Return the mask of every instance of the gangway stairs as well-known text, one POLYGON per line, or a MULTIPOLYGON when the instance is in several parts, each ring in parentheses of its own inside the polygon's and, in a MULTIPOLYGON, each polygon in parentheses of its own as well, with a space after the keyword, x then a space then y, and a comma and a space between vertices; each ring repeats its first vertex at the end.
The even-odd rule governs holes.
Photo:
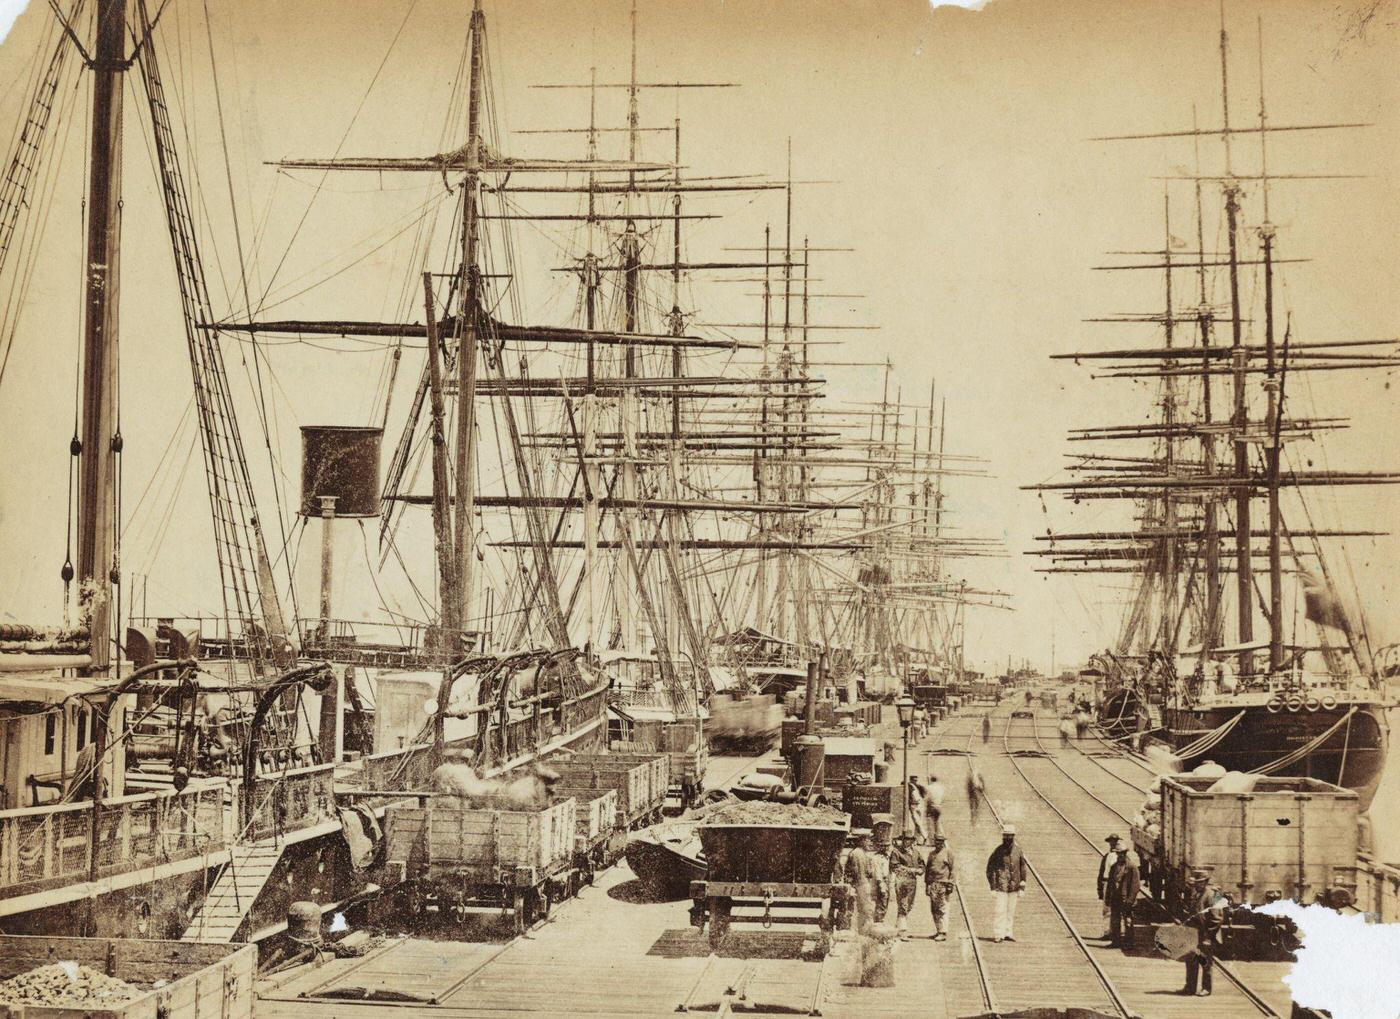
POLYGON ((230 861, 218 877, 180 940, 188 942, 228 943, 233 940, 274 871, 282 855, 282 846, 274 840, 247 843, 234 849, 230 861))

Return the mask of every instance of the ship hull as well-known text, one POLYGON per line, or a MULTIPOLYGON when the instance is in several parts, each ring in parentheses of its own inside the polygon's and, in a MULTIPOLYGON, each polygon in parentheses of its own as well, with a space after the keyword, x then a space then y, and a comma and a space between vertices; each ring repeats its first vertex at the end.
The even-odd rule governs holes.
POLYGON ((1270 710, 1266 705, 1166 708, 1163 713, 1166 742, 1174 752, 1229 722, 1243 710, 1244 715, 1219 742, 1205 751, 1182 759, 1187 770, 1209 759, 1229 770, 1247 772, 1266 766, 1298 750, 1341 722, 1335 733, 1304 756, 1272 774, 1288 777, 1310 777, 1357 791, 1362 811, 1369 807, 1384 767, 1388 745, 1388 729, 1381 704, 1343 704, 1311 711, 1270 710), (1354 706, 1356 714, 1342 721, 1354 706))
POLYGON ((691 881, 706 879, 706 867, 693 824, 671 824, 641 832, 628 841, 625 851, 626 861, 652 901, 671 901, 688 897, 691 881))
POLYGON ((1111 736, 1121 736, 1136 730, 1139 712, 1139 700, 1135 691, 1126 686, 1113 691, 1105 696, 1098 710, 1099 725, 1111 736))

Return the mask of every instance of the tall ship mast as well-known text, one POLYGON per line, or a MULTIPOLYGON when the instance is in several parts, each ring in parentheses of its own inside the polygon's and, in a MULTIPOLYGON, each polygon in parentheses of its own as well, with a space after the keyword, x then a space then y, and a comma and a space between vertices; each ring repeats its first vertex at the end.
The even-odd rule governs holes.
POLYGON ((1317 469, 1312 448, 1347 422, 1305 412, 1305 381, 1317 372, 1383 370, 1400 364, 1396 340, 1333 338, 1314 323, 1295 323, 1278 296, 1289 265, 1303 260, 1281 252, 1281 231, 1270 215, 1270 189, 1338 176, 1271 172, 1268 143, 1276 132, 1332 132, 1362 128, 1361 123, 1274 123, 1265 104, 1261 24, 1257 116, 1242 124, 1231 105, 1229 39, 1223 17, 1220 32, 1220 126, 1104 138, 1118 143, 1168 139, 1193 145, 1196 169, 1168 176, 1162 196, 1163 238, 1102 269, 1161 274, 1161 310, 1115 315, 1095 321, 1143 326, 1157 334, 1145 344, 1054 355, 1091 366, 1096 379, 1129 379, 1155 387, 1147 423, 1093 425, 1074 431, 1070 439, 1114 446, 1070 457, 1073 479, 1034 486, 1074 500, 1116 500, 1135 507, 1134 520, 1124 528, 1046 534, 1048 573, 1128 575, 1135 584, 1120 630, 1094 664, 1107 681, 1100 716, 1112 729, 1165 745, 1188 769, 1209 758, 1230 770, 1284 776, 1307 776, 1353 788, 1369 805, 1387 757, 1389 700, 1362 614, 1347 608, 1329 561, 1338 541, 1372 536, 1377 532, 1321 527, 1315 518, 1318 490, 1400 482, 1397 472, 1317 469), (1219 143, 1224 165, 1202 169, 1202 143, 1219 143))

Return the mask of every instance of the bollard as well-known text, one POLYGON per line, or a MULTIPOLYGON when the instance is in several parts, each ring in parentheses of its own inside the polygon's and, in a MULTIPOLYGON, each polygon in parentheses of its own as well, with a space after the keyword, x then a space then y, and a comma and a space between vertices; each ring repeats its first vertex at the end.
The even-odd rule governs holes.
POLYGON ((872 987, 895 987, 893 959, 893 945, 896 938, 896 928, 888 923, 882 922, 869 925, 861 935, 861 986, 872 987))
POLYGON ((318 945, 322 939, 321 930, 322 914, 318 903, 307 901, 293 902, 288 908, 287 919, 287 934, 289 938, 307 945, 318 945))

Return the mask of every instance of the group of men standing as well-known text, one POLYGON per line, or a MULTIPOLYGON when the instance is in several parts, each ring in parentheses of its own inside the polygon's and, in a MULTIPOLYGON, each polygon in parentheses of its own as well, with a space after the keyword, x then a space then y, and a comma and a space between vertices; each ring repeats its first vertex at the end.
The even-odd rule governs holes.
POLYGON ((1105 840, 1109 847, 1100 862, 1097 884, 1098 897, 1104 903, 1104 912, 1109 921, 1109 928, 1104 937, 1112 947, 1122 947, 1124 939, 1132 936, 1133 911, 1142 886, 1137 859, 1117 834, 1108 836, 1105 840))
MULTIPOLYGON (((882 813, 872 818, 872 831, 848 857, 845 875, 854 892, 854 927, 858 933, 887 918, 892 890, 896 911, 896 933, 900 940, 909 940, 909 917, 917 901, 918 880, 922 874, 935 930, 933 941, 946 941, 948 905, 955 888, 954 857, 945 833, 934 830, 927 853, 920 848, 913 834, 903 833, 890 839, 894 819, 882 813)), ((1014 926, 1017 903, 1026 886, 1027 868, 1021 847, 1016 843, 1014 826, 1003 826, 1002 841, 991 853, 986 864, 986 877, 995 901, 992 941, 1014 941, 1014 926)))
MULTIPOLYGON (((1214 958, 1219 945, 1227 901, 1220 891, 1210 885, 1208 871, 1194 869, 1190 875, 1187 924, 1196 930, 1196 945, 1185 955, 1186 983, 1181 993, 1194 996, 1209 996, 1212 991, 1212 975, 1214 958)), ((1133 912, 1142 886, 1136 857, 1118 835, 1110 835, 1105 840, 1109 847, 1100 863, 1097 883, 1098 894, 1109 922, 1109 928, 1104 937, 1112 947, 1121 947, 1132 938, 1133 912)))
POLYGON ((935 927, 934 940, 946 940, 947 903, 954 890, 954 859, 944 834, 935 831, 927 855, 920 849, 912 832, 892 837, 893 819, 889 814, 876 814, 872 820, 872 830, 849 855, 844 874, 854 893, 854 928, 859 933, 887 918, 892 890, 896 911, 896 932, 900 940, 909 940, 909 917, 916 904, 919 877, 923 877, 935 927))

